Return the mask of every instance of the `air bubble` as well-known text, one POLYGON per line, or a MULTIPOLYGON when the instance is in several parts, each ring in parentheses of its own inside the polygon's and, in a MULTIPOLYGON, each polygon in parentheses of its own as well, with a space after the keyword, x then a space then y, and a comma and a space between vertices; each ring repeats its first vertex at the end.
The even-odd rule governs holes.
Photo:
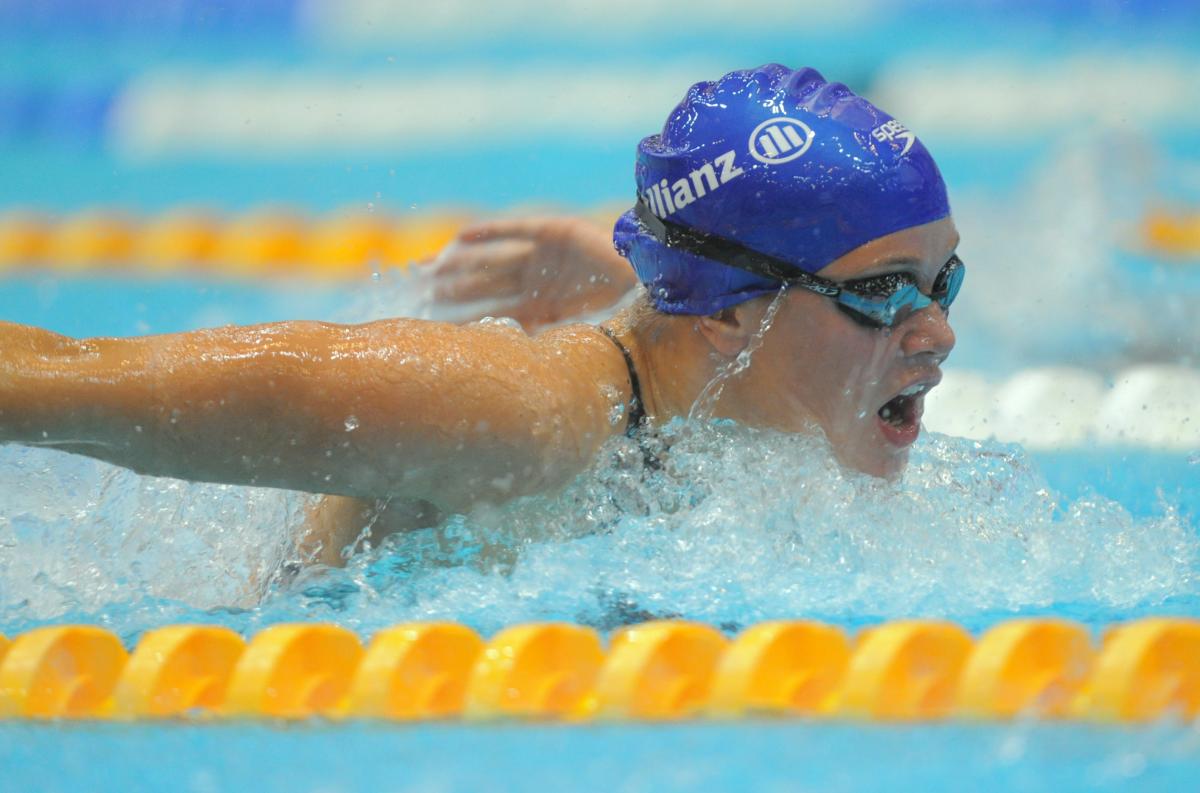
MULTIPOLYGON (((366 634, 398 621, 453 620, 489 633, 516 622, 557 620, 587 623, 606 630, 633 621, 671 616, 733 626, 803 615, 854 626, 873 620, 928 614, 961 621, 977 631, 996 616, 1070 611, 1094 625, 1169 606, 1189 613, 1200 607, 1200 540, 1185 513, 1166 504, 1154 517, 1139 517, 1095 492, 1073 501, 1053 492, 1030 458, 1016 446, 926 434, 913 446, 908 470, 897 482, 874 479, 840 468, 822 437, 751 430, 729 422, 678 422, 634 438, 613 434, 584 473, 546 493, 478 506, 467 514, 414 517, 414 527, 350 557, 345 569, 305 568, 293 584, 278 571, 299 553, 296 542, 313 499, 276 490, 196 484, 150 478, 42 449, 0 448, 0 610, 14 626, 78 613, 128 635, 168 622, 213 622, 216 607, 221 621, 241 631, 269 622, 300 621, 325 608, 366 634)), ((555 480, 560 471, 522 461, 513 479, 480 477, 478 494, 496 501, 555 480)), ((609 387, 602 408, 621 403, 619 390, 609 387)), ((412 458, 406 474, 421 482, 421 460, 412 458)))
POLYGON ((509 317, 486 316, 478 320, 477 324, 486 327, 492 327, 510 330, 523 330, 521 325, 516 319, 509 317))

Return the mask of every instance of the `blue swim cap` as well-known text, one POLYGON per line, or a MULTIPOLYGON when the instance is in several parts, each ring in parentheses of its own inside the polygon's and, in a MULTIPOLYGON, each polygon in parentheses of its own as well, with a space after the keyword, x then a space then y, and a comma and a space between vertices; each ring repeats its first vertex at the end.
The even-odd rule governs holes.
MULTIPOLYGON (((943 218, 950 214, 944 182, 929 152, 905 126, 840 83, 829 83, 814 69, 791 70, 776 63, 753 70, 731 72, 716 82, 696 83, 668 118, 661 133, 643 139, 639 145, 635 176, 643 216, 675 225, 770 256, 811 274, 848 252, 878 237, 943 218)), ((630 261, 658 310, 676 314, 709 314, 779 289, 780 282, 667 244, 632 209, 617 220, 613 238, 618 251, 630 261)))

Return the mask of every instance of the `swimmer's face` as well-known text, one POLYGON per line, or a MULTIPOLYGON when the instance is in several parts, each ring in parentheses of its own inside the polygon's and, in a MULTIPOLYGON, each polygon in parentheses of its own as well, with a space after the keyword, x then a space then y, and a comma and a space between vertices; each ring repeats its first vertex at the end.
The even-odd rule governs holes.
MULTIPOLYGON (((859 325, 837 308, 835 301, 801 289, 792 289, 784 296, 772 326, 746 373, 730 385, 730 399, 723 399, 722 411, 749 423, 797 432, 816 423, 829 439, 840 463, 876 476, 897 475, 906 464, 909 448, 918 435, 925 393, 941 380, 940 365, 954 346, 955 338, 943 309, 936 302, 912 315, 891 329, 877 330, 859 325)), ((818 273, 827 280, 842 281, 900 272, 912 273, 921 291, 931 293, 937 275, 954 253, 959 236, 950 217, 939 221, 887 235, 845 254, 818 273)), ((738 306, 738 323, 748 329, 757 329, 772 299, 763 298, 738 306)))

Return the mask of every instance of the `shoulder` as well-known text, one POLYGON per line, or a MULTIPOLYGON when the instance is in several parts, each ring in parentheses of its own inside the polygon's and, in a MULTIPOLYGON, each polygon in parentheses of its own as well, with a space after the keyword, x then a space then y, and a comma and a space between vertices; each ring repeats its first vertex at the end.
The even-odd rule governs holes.
POLYGON ((628 381, 628 373, 623 354, 614 341, 598 326, 587 324, 575 324, 546 331, 534 338, 534 342, 545 360, 551 365, 571 375, 582 375, 591 381, 626 388, 628 381))
POLYGON ((532 337, 513 323, 473 323, 462 326, 416 320, 394 320, 377 324, 372 331, 380 335, 380 358, 404 369, 406 375, 396 383, 400 388, 436 384, 439 392, 455 405, 485 401, 498 411, 504 403, 522 408, 514 412, 535 424, 528 413, 565 418, 569 424, 590 424, 607 415, 612 405, 626 403, 630 396, 629 374, 620 349, 596 325, 578 324, 554 328, 532 337))

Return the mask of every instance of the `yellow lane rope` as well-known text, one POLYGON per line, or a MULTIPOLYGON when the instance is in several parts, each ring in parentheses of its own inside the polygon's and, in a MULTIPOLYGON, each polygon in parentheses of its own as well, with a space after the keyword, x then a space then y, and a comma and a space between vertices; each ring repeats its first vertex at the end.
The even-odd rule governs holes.
MULTIPOLYGON (((205 210, 182 208, 151 217, 139 217, 116 210, 96 209, 56 218, 28 210, 0 211, 0 272, 31 269, 68 274, 100 270, 126 270, 141 274, 168 274, 180 272, 209 272, 225 276, 300 275, 333 278, 360 277, 376 269, 405 266, 435 256, 471 219, 469 212, 449 210, 396 217, 381 212, 345 211, 314 217, 286 209, 262 209, 235 216, 222 216, 205 210)), ((611 207, 597 209, 587 215, 610 225, 619 211, 611 207)))
POLYGON ((173 625, 146 633, 130 653, 113 633, 91 625, 42 626, 0 643, 0 719, 301 719, 643 721, 780 717, 886 722, 942 720, 1072 719, 1099 722, 1142 722, 1159 719, 1194 720, 1200 712, 1200 619, 1148 618, 1109 627, 1098 647, 1083 626, 1063 619, 1016 619, 997 625, 976 639, 954 622, 909 620, 886 623, 850 636, 838 627, 806 620, 755 624, 731 639, 708 625, 682 621, 647 622, 619 630, 606 645, 593 629, 565 623, 524 624, 508 628, 485 640, 468 627, 451 623, 412 623, 379 631, 365 647, 353 631, 329 623, 272 625, 247 640, 226 627, 173 625))

